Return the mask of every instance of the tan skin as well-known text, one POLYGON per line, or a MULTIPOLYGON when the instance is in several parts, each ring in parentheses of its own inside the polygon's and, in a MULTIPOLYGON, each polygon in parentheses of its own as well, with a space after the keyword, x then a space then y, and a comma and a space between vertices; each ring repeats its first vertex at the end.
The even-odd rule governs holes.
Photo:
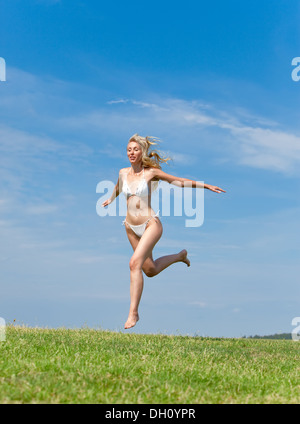
MULTIPOLYGON (((125 329, 133 328, 139 319, 138 309, 143 290, 143 272, 149 277, 153 277, 169 266, 177 262, 184 262, 189 268, 190 262, 187 256, 187 251, 184 249, 178 253, 161 257, 155 260, 153 259, 152 252, 154 247, 161 237, 163 230, 160 219, 156 217, 149 221, 145 231, 141 238, 136 235, 130 227, 126 224, 126 231, 128 239, 134 251, 129 263, 130 271, 130 306, 128 318, 124 326, 125 329)), ((142 159, 142 150, 139 144, 134 141, 129 141, 127 148, 127 154, 131 167, 120 170, 119 178, 111 198, 102 203, 103 207, 107 206, 120 194, 120 182, 123 181, 124 175, 127 174, 127 180, 129 183, 140 179, 141 174, 143 170, 142 159)), ((155 168, 144 168, 144 175, 149 187, 151 181, 162 180, 179 187, 205 188, 217 193, 225 192, 224 190, 216 186, 205 184, 185 178, 176 177, 166 173, 159 169, 155 168)), ((126 220, 129 224, 138 225, 146 221, 153 213, 149 203, 149 207, 145 210, 143 214, 136 213, 136 214, 131 213, 132 209, 132 204, 128 210, 126 220)), ((139 207, 138 199, 135 195, 129 198, 136 198, 136 207, 139 207)))

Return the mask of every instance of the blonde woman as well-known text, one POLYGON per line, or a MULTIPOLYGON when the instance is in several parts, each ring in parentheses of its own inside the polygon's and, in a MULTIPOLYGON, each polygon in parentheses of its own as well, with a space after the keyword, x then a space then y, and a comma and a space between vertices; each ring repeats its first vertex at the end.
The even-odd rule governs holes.
POLYGON ((164 256, 154 260, 152 254, 153 249, 163 233, 163 227, 157 213, 151 209, 151 192, 160 180, 165 181, 181 188, 189 181, 189 187, 198 188, 205 188, 217 193, 226 192, 218 187, 183 178, 173 176, 162 171, 160 164, 169 161, 152 148, 157 143, 157 139, 150 137, 144 137, 134 134, 129 140, 127 147, 127 154, 131 167, 120 169, 118 181, 110 198, 102 203, 103 207, 108 206, 122 191, 127 199, 127 215, 124 223, 129 241, 134 251, 129 263, 130 271, 130 306, 128 318, 124 327, 126 329, 133 328, 139 319, 138 309, 143 289, 143 272, 149 277, 153 277, 171 265, 177 262, 182 262, 190 266, 186 250, 182 250, 178 253, 164 256))

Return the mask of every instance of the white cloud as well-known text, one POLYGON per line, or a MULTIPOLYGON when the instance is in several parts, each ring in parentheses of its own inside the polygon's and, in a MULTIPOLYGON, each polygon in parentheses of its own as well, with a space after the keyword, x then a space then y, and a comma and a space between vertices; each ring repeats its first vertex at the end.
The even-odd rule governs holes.
POLYGON ((175 152, 180 148, 181 152, 173 155, 181 163, 189 162, 191 156, 183 151, 188 138, 190 148, 202 150, 205 141, 200 142, 202 131, 209 131, 212 139, 217 130, 216 142, 209 146, 213 149, 218 149, 218 153, 223 151, 221 160, 228 160, 235 161, 240 164, 290 174, 298 171, 300 160, 300 136, 290 131, 281 129, 279 123, 254 115, 244 110, 228 111, 219 110, 215 107, 206 105, 200 102, 169 98, 157 100, 156 103, 151 102, 126 99, 109 102, 112 107, 116 102, 121 104, 122 109, 99 109, 84 115, 65 118, 61 121, 66 125, 74 128, 89 129, 99 131, 108 130, 112 132, 117 128, 120 133, 124 132, 131 133, 133 128, 148 128, 150 121, 152 129, 159 133, 166 133, 166 129, 172 141, 172 148, 175 152), (175 138, 171 136, 175 133, 175 138))
POLYGON ((241 127, 235 127, 230 129, 231 133, 240 141, 240 157, 239 159, 241 163, 257 167, 288 173, 295 171, 299 167, 300 159, 300 137, 291 133, 267 128, 241 127))
MULTIPOLYGON (((77 104, 75 109, 67 93, 77 88, 66 82, 53 79, 45 80, 34 75, 12 68, 10 72, 13 83, 6 86, 10 89, 4 93, 1 110, 7 114, 13 114, 17 106, 18 113, 33 119, 38 117, 46 128, 55 121, 56 127, 84 137, 89 133, 103 138, 107 135, 113 138, 117 137, 126 141, 133 132, 146 132, 159 138, 167 137, 170 142, 170 153, 175 160, 184 165, 191 163, 192 157, 196 157, 204 148, 214 152, 214 157, 219 163, 231 161, 243 165, 289 174, 298 172, 300 159, 300 135, 290 130, 283 129, 278 122, 258 115, 241 107, 225 110, 201 100, 186 100, 175 98, 165 98, 155 94, 143 99, 125 98, 113 99, 105 103, 103 107, 86 112, 86 107, 77 104), (40 113, 48 93, 53 93, 57 104, 69 104, 68 110, 82 111, 69 116, 65 114, 49 117, 40 113), (187 145, 195 154, 191 154, 186 149, 187 145)), ((65 154, 79 159, 94 152, 87 143, 78 144, 77 148, 70 149, 47 136, 41 136, 15 129, 4 123, 0 128, 0 148, 4 153, 9 151, 15 154, 38 155, 45 153, 59 155, 65 154)), ((100 154, 112 157, 124 157, 119 148, 110 141, 99 150, 100 154)))
POLYGON ((59 150, 61 150, 61 146, 57 143, 48 137, 40 137, 30 133, 9 127, 5 125, 0 125, 0 151, 3 153, 13 153, 14 155, 19 154, 33 155, 41 154, 45 152, 58 153, 59 150))
POLYGON ((117 100, 112 100, 107 102, 107 104, 113 104, 126 103, 130 100, 127 99, 121 99, 117 100))

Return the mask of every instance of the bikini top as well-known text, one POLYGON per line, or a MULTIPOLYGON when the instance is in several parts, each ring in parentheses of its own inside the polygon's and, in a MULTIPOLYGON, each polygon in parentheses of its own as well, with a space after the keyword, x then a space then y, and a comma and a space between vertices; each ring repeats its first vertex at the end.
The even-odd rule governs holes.
POLYGON ((132 192, 128 184, 127 180, 127 176, 130 171, 127 173, 123 183, 122 190, 122 191, 127 198, 127 199, 132 196, 137 196, 142 198, 144 197, 148 197, 149 191, 147 182, 144 176, 144 167, 143 170, 143 176, 138 185, 135 191, 136 192, 132 192))

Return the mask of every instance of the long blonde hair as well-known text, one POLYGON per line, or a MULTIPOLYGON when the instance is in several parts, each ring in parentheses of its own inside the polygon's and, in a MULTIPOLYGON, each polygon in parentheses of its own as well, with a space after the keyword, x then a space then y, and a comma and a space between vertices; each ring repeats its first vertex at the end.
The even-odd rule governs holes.
POLYGON ((157 145, 159 140, 158 138, 149 136, 144 137, 140 136, 136 133, 129 139, 128 143, 133 141, 138 143, 142 150, 142 163, 144 167, 152 167, 156 168, 161 169, 160 163, 167 163, 172 158, 162 156, 160 152, 156 150, 153 150, 152 146, 157 145))

